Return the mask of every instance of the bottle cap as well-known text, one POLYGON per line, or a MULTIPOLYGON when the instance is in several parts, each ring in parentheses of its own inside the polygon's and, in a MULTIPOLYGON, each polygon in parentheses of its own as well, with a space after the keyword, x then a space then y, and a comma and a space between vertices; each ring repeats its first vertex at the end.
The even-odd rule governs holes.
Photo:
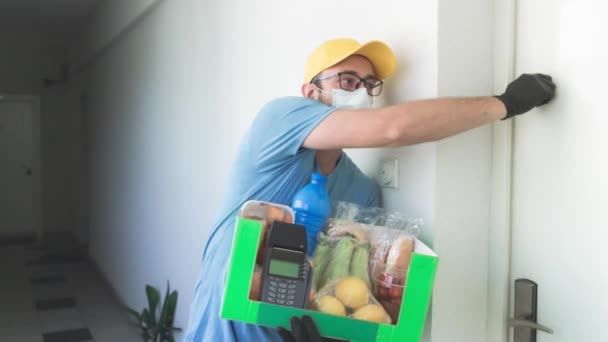
POLYGON ((319 173, 312 173, 311 178, 311 182, 313 183, 317 183, 323 185, 326 183, 327 179, 327 177, 319 173))

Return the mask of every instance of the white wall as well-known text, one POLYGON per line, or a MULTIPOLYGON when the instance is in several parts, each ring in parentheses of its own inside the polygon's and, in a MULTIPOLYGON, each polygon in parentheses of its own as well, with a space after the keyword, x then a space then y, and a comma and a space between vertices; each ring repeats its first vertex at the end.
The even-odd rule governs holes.
MULTIPOLYGON (((433 323, 433 341, 447 341, 486 342, 486 323, 488 264, 488 240, 492 154, 492 130, 489 125, 442 141, 437 144, 436 193, 434 237, 434 249, 441 258, 434 294, 433 323)), ((464 0, 456 2, 447 0, 441 2, 439 8, 438 96, 476 96, 493 94, 493 5, 491 1, 479 0, 464 0)))
MULTIPOLYGON (((447 1, 406 2, 393 0, 371 6, 368 1, 330 2, 319 0, 305 2, 267 1, 226 1, 210 3, 192 0, 164 1, 114 42, 80 74, 88 96, 92 180, 91 187, 91 254, 124 302, 131 307, 144 306, 143 284, 148 283, 163 287, 167 279, 181 292, 175 324, 184 328, 200 263, 200 253, 225 188, 227 174, 240 138, 263 103, 277 96, 299 95, 305 58, 324 39, 348 36, 361 40, 380 39, 392 46, 399 58, 398 73, 386 82, 385 103, 446 95, 482 95, 491 91, 491 8, 481 0, 451 4, 447 1)), ((387 208, 422 217, 426 223, 422 238, 434 245, 441 258, 433 306, 433 341, 481 341, 484 332, 486 239, 488 187, 491 136, 489 129, 480 129, 447 141, 404 148, 349 151, 365 172, 374 173, 381 155, 400 159, 400 189, 384 191, 383 198, 387 208)))
POLYGON ((41 82, 42 78, 59 78, 59 64, 67 59, 65 47, 68 39, 67 33, 60 30, 43 30, 35 25, 27 25, 11 23, 0 24, 0 93, 39 96, 41 105, 41 161, 43 170, 34 170, 34 172, 42 172, 43 197, 42 202, 43 230, 48 231, 68 230, 76 226, 73 215, 75 203, 75 189, 72 181, 77 173, 75 151, 77 144, 73 138, 78 135, 73 119, 74 112, 67 108, 67 95, 65 87, 44 88, 41 82))
POLYGON ((80 69, 86 67, 86 64, 91 63, 101 53, 115 40, 119 38, 130 26, 137 24, 137 18, 162 0, 132 0, 128 1, 114 0, 104 0, 98 4, 87 20, 89 23, 83 26, 83 32, 76 37, 76 42, 72 46, 71 56, 74 61, 74 65, 75 69, 80 69))

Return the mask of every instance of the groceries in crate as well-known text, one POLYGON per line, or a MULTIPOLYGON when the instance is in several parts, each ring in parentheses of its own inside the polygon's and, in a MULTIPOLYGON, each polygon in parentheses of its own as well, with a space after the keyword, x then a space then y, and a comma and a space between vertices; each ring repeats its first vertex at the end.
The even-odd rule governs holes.
POLYGON ((413 220, 394 213, 387 213, 377 208, 362 208, 350 203, 339 202, 332 218, 328 222, 327 232, 319 235, 318 246, 313 256, 313 282, 318 291, 313 303, 314 309, 328 313, 336 312, 342 313, 340 304, 344 306, 344 314, 353 318, 385 323, 397 323, 406 281, 407 271, 421 220, 413 220), (352 294, 366 296, 367 301, 357 306, 350 302, 345 303, 336 292, 337 284, 346 284, 346 288, 352 287, 352 294))
MULTIPOLYGON (((415 239, 419 222, 375 208, 360 208, 353 205, 341 203, 335 208, 322 233, 318 234, 318 246, 312 258, 308 257, 316 285, 311 285, 306 308, 299 308, 279 303, 262 303, 264 274, 273 273, 289 277, 295 275, 293 263, 277 263, 271 272, 265 271, 264 261, 272 255, 268 237, 272 235, 272 223, 285 221, 292 224, 295 216, 292 209, 283 205, 253 201, 246 203, 238 214, 220 316, 225 319, 257 324, 273 328, 284 328, 288 326, 290 318, 311 315, 322 336, 346 340, 387 341, 421 340, 429 303, 438 259, 436 254, 423 243, 415 239), (411 257, 412 266, 408 269, 411 251, 415 247, 416 252, 411 257)), ((305 227, 300 226, 300 232, 305 231, 305 227)), ((267 263, 267 271, 272 267, 267 263)))
MULTIPOLYGON (((310 260, 312 267, 312 285, 308 294, 308 307, 325 313, 382 323, 397 324, 407 278, 408 267, 421 221, 407 218, 395 213, 389 213, 377 208, 363 208, 350 203, 337 202, 333 216, 327 222, 325 232, 318 233, 317 246, 310 260)), ((265 273, 264 265, 269 265, 268 244, 272 223, 276 221, 294 223, 294 214, 289 207, 272 203, 251 201, 241 209, 240 217, 262 221, 264 230, 259 245, 254 273, 249 298, 253 300, 263 300, 264 292, 262 286, 269 269, 265 273)), ((293 265, 282 261, 281 266, 294 271, 293 265)), ((275 304, 287 305, 288 301, 284 300, 275 304)))

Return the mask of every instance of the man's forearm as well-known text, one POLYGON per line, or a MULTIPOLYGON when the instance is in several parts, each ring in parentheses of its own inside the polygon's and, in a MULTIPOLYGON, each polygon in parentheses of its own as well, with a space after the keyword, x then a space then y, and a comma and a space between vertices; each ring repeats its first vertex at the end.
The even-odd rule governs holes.
POLYGON ((394 125, 391 129, 392 142, 390 146, 402 146, 438 140, 502 119, 506 114, 506 109, 503 103, 495 97, 465 97, 461 98, 444 98, 414 101, 388 107, 381 109, 383 115, 390 116, 394 125))
POLYGON ((367 110, 338 109, 321 122, 308 136, 304 142, 303 146, 311 149, 324 150, 365 147, 403 146, 439 140, 507 117, 507 109, 509 109, 509 117, 527 112, 550 101, 555 93, 555 85, 549 76, 541 74, 524 74, 509 84, 505 92, 497 97, 475 97, 443 98, 408 102, 383 108, 367 110))

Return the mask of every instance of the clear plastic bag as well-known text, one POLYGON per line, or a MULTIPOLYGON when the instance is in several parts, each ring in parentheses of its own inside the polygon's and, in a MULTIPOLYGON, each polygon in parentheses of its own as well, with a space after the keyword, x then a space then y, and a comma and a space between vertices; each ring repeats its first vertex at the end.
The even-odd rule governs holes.
MULTIPOLYGON (((319 244, 313 256, 313 281, 320 296, 328 293, 338 280, 348 277, 355 277, 363 281, 369 290, 375 304, 380 303, 389 314, 393 323, 397 323, 410 260, 422 223, 421 219, 411 218, 399 213, 385 211, 379 208, 366 208, 352 203, 334 202, 332 217, 328 221, 326 232, 321 234, 319 244)), ((334 301, 330 298, 323 300, 334 301)))

